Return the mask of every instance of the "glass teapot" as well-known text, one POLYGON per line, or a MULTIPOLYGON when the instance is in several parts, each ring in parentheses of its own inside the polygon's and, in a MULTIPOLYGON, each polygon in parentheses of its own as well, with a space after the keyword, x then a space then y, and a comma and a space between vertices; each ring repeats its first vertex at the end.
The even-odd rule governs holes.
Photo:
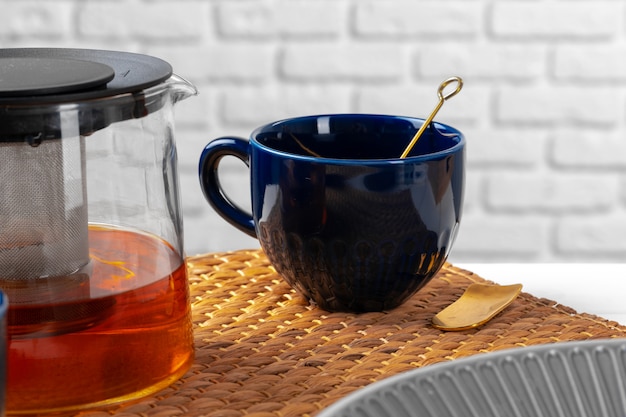
POLYGON ((8 361, 6 407, 7 414, 29 414, 69 411, 113 404, 155 392, 183 376, 193 359, 190 307, 183 251, 182 215, 179 198, 173 108, 176 102, 197 93, 194 86, 174 74, 169 63, 151 56, 111 51, 72 49, 28 48, 24 49, 0 49, 0 257, 0 288, 8 295, 8 361))

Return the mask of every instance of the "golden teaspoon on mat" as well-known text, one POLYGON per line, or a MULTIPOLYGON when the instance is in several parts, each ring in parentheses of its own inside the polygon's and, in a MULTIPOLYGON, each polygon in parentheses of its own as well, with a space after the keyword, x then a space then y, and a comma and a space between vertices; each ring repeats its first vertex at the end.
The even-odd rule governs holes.
POLYGON ((469 285, 460 298, 433 317, 432 323, 435 328, 448 331, 458 331, 471 329, 479 326, 487 322, 509 305, 518 295, 521 291, 523 285, 517 284, 503 286, 474 283, 469 285))

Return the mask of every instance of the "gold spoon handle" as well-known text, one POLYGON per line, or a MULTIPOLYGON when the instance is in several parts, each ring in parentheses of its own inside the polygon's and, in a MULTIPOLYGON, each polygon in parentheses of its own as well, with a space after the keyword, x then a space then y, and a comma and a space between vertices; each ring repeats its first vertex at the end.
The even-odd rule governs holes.
POLYGON ((461 78, 456 76, 447 79, 440 84, 437 93, 439 101, 434 109, 422 125, 400 157, 402 159, 406 158, 425 130, 429 126, 433 119, 444 103, 448 99, 459 93, 463 86, 463 82, 461 78), (453 82, 457 83, 456 89, 444 95, 444 91, 447 86, 453 82))

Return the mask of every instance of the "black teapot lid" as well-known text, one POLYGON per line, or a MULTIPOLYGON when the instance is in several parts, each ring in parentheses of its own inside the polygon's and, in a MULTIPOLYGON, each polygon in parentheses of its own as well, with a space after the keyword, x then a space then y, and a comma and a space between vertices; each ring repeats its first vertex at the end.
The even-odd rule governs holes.
POLYGON ((114 78, 115 71, 107 65, 93 62, 64 59, 32 57, 0 57, 0 98, 13 97, 28 97, 45 96, 83 91, 104 86, 114 78))
POLYGON ((36 102, 66 102, 114 96, 120 94, 139 91, 163 82, 172 75, 172 67, 167 62, 155 57, 134 53, 100 50, 51 48, 18 48, 14 49, 0 49, 0 104, 36 102))
POLYGON ((164 82, 172 76, 172 68, 170 64, 156 57, 133 53, 103 50, 52 48, 12 48, 0 50, 0 142, 29 141, 31 137, 36 137, 38 141, 61 138, 60 113, 64 104, 76 104, 79 109, 79 127, 81 135, 88 135, 115 122, 146 116, 162 107, 163 101, 158 97, 147 101, 143 94, 146 89, 164 82))

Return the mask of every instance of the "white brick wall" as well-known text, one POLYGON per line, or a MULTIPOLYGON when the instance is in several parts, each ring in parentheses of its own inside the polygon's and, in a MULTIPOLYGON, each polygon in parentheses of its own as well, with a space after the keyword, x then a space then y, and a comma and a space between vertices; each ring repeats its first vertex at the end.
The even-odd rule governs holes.
MULTIPOLYGON (((466 209, 451 261, 626 261, 626 2, 617 0, 183 0, 175 2, 162 0, 0 0, 0 47, 44 46, 100 48, 136 51, 161 57, 172 63, 176 72, 196 83, 201 94, 177 106, 177 135, 185 219, 186 247, 188 254, 259 246, 257 242, 236 231, 215 214, 203 198, 197 181, 197 161, 204 144, 221 135, 246 136, 255 127, 269 121, 297 115, 333 112, 369 112, 426 116, 435 105, 437 84, 452 74, 465 78, 465 89, 445 105, 436 119, 455 125, 468 136, 468 159, 466 209)), ((248 205, 247 171, 244 165, 232 160, 223 167, 226 186, 241 205, 248 205)))

